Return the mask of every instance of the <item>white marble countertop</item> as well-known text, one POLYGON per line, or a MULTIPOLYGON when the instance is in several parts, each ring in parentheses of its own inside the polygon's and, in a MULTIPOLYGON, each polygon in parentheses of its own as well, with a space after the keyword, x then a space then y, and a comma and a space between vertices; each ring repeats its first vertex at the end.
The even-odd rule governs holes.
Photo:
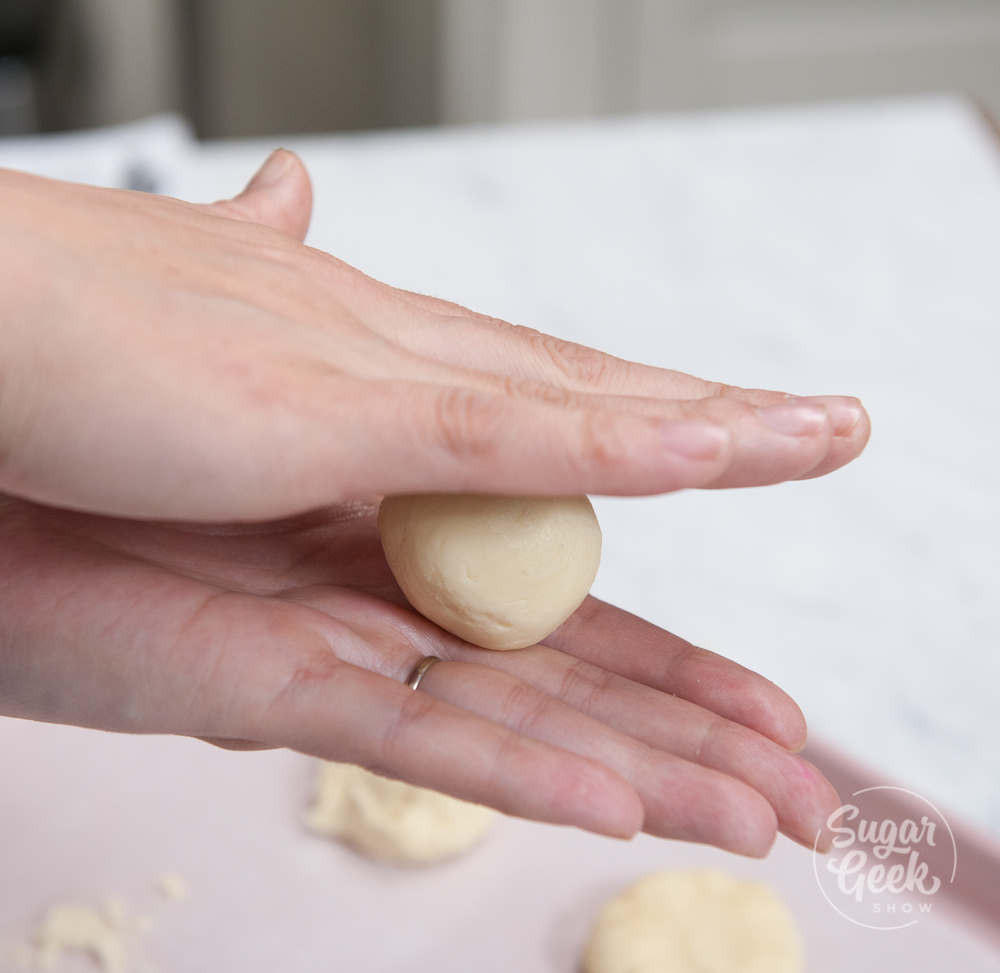
MULTIPOLYGON (((807 393, 860 394, 873 416, 874 435, 863 459, 828 478, 763 489, 679 494, 651 499, 599 499, 606 550, 595 593, 767 674, 799 699, 814 731, 870 764, 885 782, 903 783, 1000 837, 1000 761, 992 726, 1000 677, 1000 601, 995 592, 1000 536, 996 374, 1000 338, 1000 151, 974 112, 959 99, 945 97, 865 104, 538 125, 287 139, 309 164, 317 193, 311 242, 381 278, 627 356, 730 382, 807 393)), ((0 164, 113 184, 130 158, 143 157, 158 173, 164 190, 201 201, 235 192, 276 140, 196 146, 178 123, 168 121, 78 138, 69 154, 64 139, 0 144, 0 164)))

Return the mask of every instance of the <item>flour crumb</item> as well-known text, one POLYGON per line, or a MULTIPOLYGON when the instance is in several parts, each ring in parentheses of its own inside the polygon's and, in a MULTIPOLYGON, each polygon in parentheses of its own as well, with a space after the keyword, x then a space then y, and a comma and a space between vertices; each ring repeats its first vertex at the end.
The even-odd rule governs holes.
POLYGON ((188 898, 190 892, 188 884, 183 877, 176 873, 171 872, 161 875, 158 881, 158 888, 163 896, 174 901, 180 901, 188 898))

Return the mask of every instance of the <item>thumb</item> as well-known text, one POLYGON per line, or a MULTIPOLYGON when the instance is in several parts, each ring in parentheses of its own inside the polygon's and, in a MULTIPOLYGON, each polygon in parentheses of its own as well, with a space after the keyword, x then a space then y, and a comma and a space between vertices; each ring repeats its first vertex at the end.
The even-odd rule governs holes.
POLYGON ((266 225, 300 241, 304 239, 309 226, 312 209, 312 188, 308 173, 300 158, 293 152, 280 148, 271 153, 240 194, 231 199, 213 203, 208 206, 209 210, 223 216, 266 225))

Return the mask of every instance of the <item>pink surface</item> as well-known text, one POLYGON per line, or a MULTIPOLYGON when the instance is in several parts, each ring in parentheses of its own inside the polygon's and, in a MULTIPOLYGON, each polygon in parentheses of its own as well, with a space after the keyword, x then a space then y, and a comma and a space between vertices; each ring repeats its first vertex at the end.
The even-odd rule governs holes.
MULTIPOLYGON (((990 845, 970 835, 953 819, 967 881, 942 894, 933 916, 912 929, 880 933, 855 926, 833 912, 815 885, 810 852, 782 839, 765 862, 743 859, 705 848, 641 837, 628 843, 502 817, 483 847, 455 863, 417 871, 381 867, 309 834, 298 824, 311 784, 311 760, 288 752, 230 753, 187 739, 121 736, 0 718, 0 943, 24 938, 49 903, 68 900, 97 903, 118 894, 134 909, 154 915, 156 927, 143 939, 146 965, 162 973, 348 970, 574 972, 589 922, 605 898, 653 869, 708 865, 773 884, 790 906, 805 934, 809 973, 861 970, 993 972, 1000 970, 1000 953, 989 933, 1000 927, 996 898, 1000 863, 990 845), (186 902, 168 902, 155 891, 155 879, 169 869, 186 877, 193 893, 186 902)), ((812 751, 844 788, 885 781, 858 780, 859 771, 826 747, 812 751)), ((92 969, 87 963, 65 962, 58 970, 92 969)))

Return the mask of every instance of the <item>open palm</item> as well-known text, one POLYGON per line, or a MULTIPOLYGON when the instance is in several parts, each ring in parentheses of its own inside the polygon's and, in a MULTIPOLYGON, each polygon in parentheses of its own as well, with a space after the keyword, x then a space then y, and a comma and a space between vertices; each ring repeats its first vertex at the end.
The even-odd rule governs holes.
POLYGON ((373 280, 330 256, 302 245, 312 203, 308 176, 293 154, 278 152, 239 197, 209 206, 46 181, 0 170, 0 310, 0 714, 122 731, 187 734, 231 746, 281 746, 360 765, 520 815, 626 837, 639 830, 764 855, 778 828, 810 844, 836 796, 816 769, 792 753, 806 738, 797 706, 769 681, 592 597, 544 644, 510 653, 471 647, 409 610, 384 561, 374 523, 379 496, 421 490, 534 494, 652 494, 681 489, 754 486, 825 474, 858 456, 868 439, 868 418, 857 400, 836 396, 794 398, 779 392, 738 388, 620 359, 373 280), (422 655, 442 657, 414 693, 402 681, 422 655))
POLYGON ((802 743, 806 727, 794 702, 767 680, 592 597, 545 644, 515 652, 492 652, 470 646, 409 610, 384 561, 375 527, 375 504, 356 503, 264 525, 212 525, 145 523, 57 510, 9 498, 0 507, 3 588, 0 609, 18 638, 4 646, 0 700, 13 715, 46 719, 54 705, 61 721, 119 731, 189 734, 236 746, 286 746, 327 758, 355 762, 516 814, 625 836, 640 828, 656 835, 708 842, 740 853, 764 854, 773 840, 776 823, 791 836, 810 843, 836 796, 814 767, 786 750, 802 743), (401 682, 417 661, 427 653, 442 657, 415 694, 401 682))

